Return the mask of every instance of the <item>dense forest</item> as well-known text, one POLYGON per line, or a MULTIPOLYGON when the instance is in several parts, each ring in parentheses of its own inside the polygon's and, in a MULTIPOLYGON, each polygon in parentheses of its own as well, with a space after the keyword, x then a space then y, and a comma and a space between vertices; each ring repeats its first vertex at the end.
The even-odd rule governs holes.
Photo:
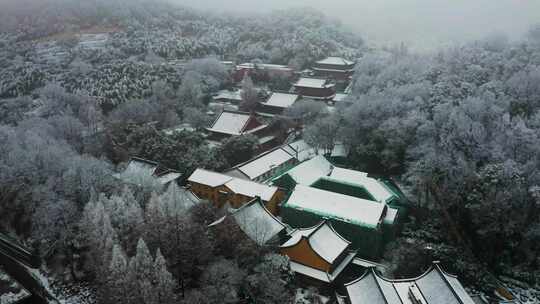
POLYGON ((418 211, 404 229, 402 237, 390 247, 386 257, 396 274, 413 274, 419 266, 433 259, 440 259, 455 267, 454 271, 485 287, 493 283, 493 278, 486 270, 499 274, 506 274, 534 282, 538 281, 539 225, 539 177, 538 173, 540 149, 539 125, 540 77, 540 28, 532 29, 526 42, 511 43, 501 36, 493 36, 464 46, 449 48, 428 56, 409 53, 404 50, 367 53, 357 66, 355 84, 349 103, 334 113, 316 121, 306 128, 306 137, 313 143, 325 147, 339 141, 347 143, 351 149, 349 159, 357 168, 387 176, 397 176, 407 189, 418 211))
POLYGON ((47 255, 48 276, 63 284, 88 284, 99 303, 177 303, 233 303, 249 297, 259 303, 284 303, 292 299, 294 287, 285 259, 253 244, 231 223, 214 230, 207 225, 224 214, 206 203, 192 207, 182 193, 158 187, 150 179, 127 185, 112 176, 132 154, 145 157, 185 173, 200 167, 221 171, 253 156, 255 140, 247 136, 231 139, 216 148, 206 143, 200 129, 208 124, 208 103, 213 92, 231 85, 230 74, 221 60, 263 62, 288 65, 300 70, 326 55, 358 58, 351 94, 331 112, 324 106, 302 102, 269 123, 284 128, 299 117, 305 123, 304 138, 314 146, 330 150, 338 141, 349 147, 348 161, 353 168, 397 179, 414 207, 400 237, 388 246, 383 262, 388 266, 388 274, 397 278, 414 275, 433 260, 445 261, 471 287, 488 292, 495 285, 497 276, 504 275, 532 284, 540 283, 540 74, 540 27, 533 28, 525 40, 517 42, 495 35, 476 42, 418 55, 404 48, 369 49, 360 37, 318 11, 301 9, 249 16, 217 15, 162 3, 142 1, 106 1, 48 0, 0 9, 0 213, 0 228, 47 255), (168 129, 188 122, 194 129, 168 134, 168 129))

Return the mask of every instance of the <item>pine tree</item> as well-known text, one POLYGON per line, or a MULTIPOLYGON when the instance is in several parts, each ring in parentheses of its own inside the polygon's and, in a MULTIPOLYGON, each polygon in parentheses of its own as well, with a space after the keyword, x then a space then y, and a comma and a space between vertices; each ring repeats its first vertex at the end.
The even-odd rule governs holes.
POLYGON ((152 283, 149 278, 140 278, 138 282, 138 289, 140 296, 138 303, 151 304, 160 304, 160 303, 157 299, 156 295, 154 291, 154 287, 152 283))
POLYGON ((128 277, 135 295, 136 302, 145 303, 149 298, 152 291, 152 286, 150 281, 154 273, 154 262, 149 250, 143 239, 139 239, 136 251, 136 255, 130 260, 129 267, 128 277))
POLYGON ((86 263, 87 268, 97 274, 109 265, 111 252, 116 238, 116 233, 111 223, 109 216, 104 207, 101 201, 93 201, 88 203, 84 210, 81 222, 81 230, 85 242, 89 249, 88 252, 88 263, 86 263))
POLYGON ((113 303, 130 303, 132 296, 129 279, 127 275, 128 271, 128 267, 127 260, 120 246, 114 244, 111 261, 107 275, 107 280, 105 285, 103 298, 108 302, 113 303))
POLYGON ((168 270, 165 259, 160 250, 158 249, 156 254, 156 258, 154 264, 154 295, 158 303, 174 303, 175 296, 174 294, 175 282, 172 275, 168 270))
POLYGON ((258 98, 258 94, 257 90, 256 90, 252 80, 247 74, 242 81, 242 90, 241 94, 242 102, 240 106, 241 110, 246 111, 252 111, 256 109, 258 98))
POLYGON ((161 198, 154 192, 152 192, 150 199, 146 207, 145 214, 145 230, 144 228, 145 239, 149 240, 148 245, 152 250, 160 247, 161 244, 165 237, 164 232, 165 215, 163 211, 162 206, 161 198))
POLYGON ((102 197, 101 200, 111 216, 111 220, 113 225, 117 231, 119 236, 119 240, 123 248, 130 254, 134 251, 136 242, 140 237, 140 229, 144 222, 142 209, 135 199, 131 190, 127 187, 125 187, 120 195, 116 196, 113 196, 109 199, 102 197))

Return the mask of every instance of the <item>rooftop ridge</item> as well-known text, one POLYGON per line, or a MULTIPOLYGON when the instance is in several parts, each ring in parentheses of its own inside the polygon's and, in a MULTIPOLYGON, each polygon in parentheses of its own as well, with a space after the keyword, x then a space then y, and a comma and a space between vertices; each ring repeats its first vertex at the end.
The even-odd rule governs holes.
POLYGON ((181 174, 181 172, 174 169, 166 168, 164 168, 164 170, 158 174, 156 174, 156 177, 160 177, 166 174, 173 173, 177 173, 181 174))
POLYGON ((268 215, 269 215, 275 220, 282 226, 285 228, 288 226, 270 212, 262 202, 261 197, 257 196, 250 201, 246 203, 237 209, 235 209, 230 213, 233 215, 238 212, 256 203, 258 203, 268 215))
MULTIPOLYGON (((393 279, 387 278, 375 271, 373 273, 379 278, 385 281, 392 283, 404 283, 413 282, 424 277, 432 271, 434 270, 434 266, 432 264, 428 269, 420 275, 412 278, 402 279, 393 279)), ((360 277, 350 282, 345 284, 345 286, 347 286, 357 282, 362 279, 365 275, 365 274, 360 277)), ((375 268, 374 266, 370 266, 369 269, 375 268)))
POLYGON ((159 166, 159 163, 142 157, 135 156, 131 156, 130 159, 130 161, 134 160, 138 161, 143 162, 154 165, 159 166))
POLYGON ((240 130, 241 133, 244 132, 244 131, 251 121, 252 119, 253 118, 251 113, 250 112, 248 119, 245 121, 240 130))
MULTIPOLYGON (((291 236, 295 233, 299 231, 304 231, 312 229, 317 229, 325 222, 323 221, 322 221, 317 224, 313 226, 309 227, 301 228, 296 228, 288 234, 291 236)), ((281 248, 288 248, 294 246, 299 243, 302 238, 306 236, 302 236, 296 243, 286 246, 280 245, 281 248)), ((310 235, 312 234, 311 232, 310 235)))
POLYGON ((344 283, 345 288, 346 287, 354 284, 365 278, 370 273, 370 269, 374 267, 368 267, 368 269, 359 277, 347 283, 344 283))
POLYGON ((404 303, 402 299, 400 295, 399 297, 399 293, 395 285, 396 284, 391 284, 392 287, 394 291, 398 295, 397 298, 399 299, 400 303, 404 304, 404 303))
MULTIPOLYGON (((229 178, 228 180, 221 184, 219 185, 224 185, 229 182, 233 179, 235 178, 230 176, 229 176, 225 174, 218 172, 211 171, 203 168, 197 168, 192 174, 192 176, 194 172, 198 170, 210 173, 215 174, 221 175, 229 178)), ((189 180, 191 176, 191 174, 189 178, 188 176, 188 180, 189 180)))
POLYGON ((433 263, 434 267, 437 271, 439 275, 440 275, 447 286, 452 292, 452 293, 459 303, 464 304, 464 303, 457 293, 452 285, 448 280, 445 275, 446 274, 439 265, 439 261, 434 261, 433 263))
MULTIPOLYGON (((363 185, 356 183, 346 181, 331 176, 331 172, 330 175, 325 175, 320 177, 313 183, 309 186, 311 187, 320 180, 325 180, 345 185, 350 186, 361 188, 365 190, 373 199, 374 202, 384 203, 386 202, 380 202, 376 200, 368 189, 363 185)), ((370 199, 367 199, 362 198, 360 199, 368 200, 370 199)), ((321 189, 319 190, 323 190, 325 189, 321 189)), ((348 194, 344 194, 342 195, 346 195, 348 194)), ((338 192, 337 192, 335 193, 340 193, 338 192)))
POLYGON ((324 62, 329 60, 333 60, 340 61, 336 63, 338 64, 349 65, 354 65, 355 63, 355 61, 351 60, 349 60, 340 56, 327 56, 327 57, 316 61, 317 64, 327 64, 331 65, 334 63, 330 63, 324 62))
POLYGON ((351 241, 350 241, 345 238, 340 234, 337 232, 333 226, 333 225, 330 220, 326 219, 325 218, 325 223, 327 223, 327 224, 334 233, 344 241, 350 245, 351 243, 351 241))
MULTIPOLYGON (((248 160, 234 166, 227 170, 237 169, 262 157, 275 151, 283 148, 283 146, 277 146, 254 157, 248 160)), ((284 150, 286 153, 290 155, 291 154, 284 150)))
POLYGON ((369 270, 372 274, 377 287, 379 291, 382 296, 383 299, 386 304, 389 304, 383 291, 378 280, 378 275, 376 275, 375 269, 370 267, 369 270))
MULTIPOLYGON (((361 276, 343 285, 347 288, 358 283, 364 279, 369 275, 373 275, 378 287, 381 292, 386 303, 388 303, 385 295, 380 285, 382 281, 392 284, 393 289, 398 295, 399 300, 403 303, 403 300, 400 295, 396 286, 396 283, 411 283, 408 288, 414 288, 425 300, 426 298, 424 292, 418 283, 423 278, 434 271, 436 271, 441 280, 443 280, 445 286, 450 289, 451 295, 458 303, 462 304, 469 303, 461 297, 459 292, 454 288, 454 284, 448 280, 449 277, 456 278, 458 277, 445 272, 440 265, 438 261, 434 261, 426 271, 420 275, 416 277, 405 279, 390 279, 383 276, 378 272, 374 266, 370 266, 361 276)), ((458 280, 455 286, 462 286, 458 280)))

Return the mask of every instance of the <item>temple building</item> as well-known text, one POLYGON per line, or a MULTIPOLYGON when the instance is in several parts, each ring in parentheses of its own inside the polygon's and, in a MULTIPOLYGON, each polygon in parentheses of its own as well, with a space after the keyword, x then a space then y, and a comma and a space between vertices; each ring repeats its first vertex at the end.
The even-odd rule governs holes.
POLYGON ((351 243, 334 230, 331 223, 327 221, 323 221, 312 227, 296 229, 289 233, 290 238, 280 246, 281 253, 289 257, 291 270, 301 277, 309 282, 313 282, 317 285, 325 285, 334 283, 340 276, 350 263, 354 260, 356 253, 351 247, 351 243))
POLYGON ((295 157, 299 162, 303 162, 307 160, 311 159, 317 156, 317 152, 315 148, 308 144, 302 139, 298 140, 296 140, 292 142, 286 143, 283 147, 286 151, 295 156, 295 157))
POLYGON ((212 97, 215 102, 226 103, 236 105, 240 105, 242 101, 242 97, 241 96, 242 90, 220 90, 212 97))
POLYGON ((257 156, 230 169, 225 173, 228 175, 258 182, 264 182, 269 179, 288 170, 298 163, 298 161, 295 157, 294 153, 288 149, 284 149, 284 147, 280 146, 257 156))
POLYGON ((327 79, 309 78, 300 78, 294 85, 294 91, 299 95, 305 98, 320 100, 330 101, 334 98, 336 93, 335 88, 335 84, 331 83, 327 79))
POLYGON ((222 207, 228 205, 234 208, 239 208, 246 203, 252 200, 256 197, 259 197, 267 209, 275 215, 277 212, 278 204, 281 202, 285 194, 276 187, 262 184, 243 179, 237 178, 227 175, 202 169, 196 169, 193 173, 187 180, 188 185, 190 190, 200 198, 209 200, 218 207, 222 207))
POLYGON ((276 76, 289 78, 294 76, 294 70, 284 65, 271 64, 259 63, 244 63, 236 66, 236 70, 233 77, 236 82, 239 82, 243 80, 245 76, 249 75, 253 79, 260 81, 268 81, 272 77, 276 77, 276 76))
POLYGON ((275 177, 272 181, 273 185, 292 191, 298 184, 354 197, 386 204, 395 209, 399 210, 401 217, 406 211, 408 202, 405 196, 394 183, 388 180, 371 177, 367 173, 338 167, 329 162, 324 156, 320 155, 299 164, 280 175, 275 177))
POLYGON ((313 158, 305 161, 292 168, 281 175, 273 179, 273 184, 282 188, 290 190, 294 189, 295 186, 299 184, 308 186, 317 181, 322 176, 326 176, 330 174, 334 167, 323 155, 318 155, 313 158))
POLYGON ((385 204, 306 186, 302 185, 297 185, 289 196, 287 200, 281 207, 281 215, 284 222, 293 227, 304 227, 308 225, 313 225, 324 219, 330 221, 337 232, 351 242, 353 248, 357 249, 360 256, 369 259, 378 259, 386 242, 393 237, 397 215, 397 210, 392 208, 385 204))
POLYGON ((121 172, 114 175, 117 178, 125 182, 138 185, 153 183, 157 186, 160 185, 166 187, 173 182, 179 183, 178 182, 182 175, 180 172, 165 167, 156 162, 138 157, 131 157, 125 169, 121 172))
POLYGON ((387 204, 392 207, 404 211, 408 205, 407 199, 397 186, 389 180, 379 179, 369 176, 368 173, 338 167, 334 167, 331 173, 326 179, 328 189, 332 191, 350 195, 344 190, 347 186, 359 188, 365 193, 365 196, 359 196, 359 197, 378 202, 387 204))
POLYGON ((335 106, 335 104, 344 102, 349 96, 349 94, 341 93, 336 93, 333 99, 332 98, 332 102, 335 106))
POLYGON ((356 280, 349 283, 345 284, 345 295, 337 295, 338 303, 343 304, 473 304, 475 303, 459 281, 456 276, 447 273, 443 270, 438 262, 434 262, 432 266, 423 274, 417 278, 395 280, 382 277, 379 273, 372 268, 368 270, 365 274, 356 280))
POLYGON ((280 244, 282 240, 286 237, 287 231, 287 226, 282 222, 267 209, 259 197, 255 198, 238 209, 232 210, 231 215, 241 230, 252 240, 260 246, 276 244, 280 244))
POLYGON ((330 163, 323 155, 318 155, 293 167, 289 170, 271 180, 272 184, 288 192, 287 200, 281 206, 281 215, 285 223, 293 227, 305 227, 305 225, 313 225, 324 219, 328 219, 339 233, 350 241, 361 257, 377 260, 380 256, 384 245, 393 239, 398 229, 400 220, 404 217, 408 201, 397 187, 392 187, 382 180, 371 177, 366 173, 337 167, 330 163))
POLYGON ((251 134, 262 137, 268 126, 258 121, 254 114, 246 112, 223 110, 218 116, 207 130, 210 134, 210 139, 215 140, 223 139, 232 136, 237 136, 247 134, 251 134))
POLYGON ((340 81, 346 81, 350 80, 351 76, 353 75, 355 66, 355 62, 347 60, 343 58, 339 57, 328 57, 324 59, 316 62, 312 68, 317 76, 326 78, 333 79, 340 81))
MULTIPOLYGON (((328 167, 333 166, 322 156, 317 156, 317 151, 303 140, 298 140, 293 142, 287 143, 272 149, 257 156, 228 170, 225 174, 236 177, 259 182, 273 182, 277 185, 279 184, 273 180, 285 173, 290 173, 293 168, 300 163, 315 158, 316 159, 301 166, 292 172, 298 171, 305 166, 309 172, 311 167, 321 164, 328 167)), ((330 171, 326 171, 319 174, 325 174, 330 171)), ((293 180, 290 184, 296 184, 293 180)))
POLYGON ((273 115, 283 115, 284 111, 293 105, 300 97, 296 94, 285 93, 274 92, 270 96, 266 101, 260 102, 257 109, 261 112, 273 115))

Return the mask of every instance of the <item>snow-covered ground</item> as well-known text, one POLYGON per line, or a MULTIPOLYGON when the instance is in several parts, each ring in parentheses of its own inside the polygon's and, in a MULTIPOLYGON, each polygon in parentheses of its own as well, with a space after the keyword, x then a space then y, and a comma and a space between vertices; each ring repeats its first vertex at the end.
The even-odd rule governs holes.
POLYGON ((0 304, 9 304, 14 303, 29 295, 24 289, 21 289, 18 293, 14 293, 10 291, 6 293, 1 294, 0 297, 0 304))
POLYGON ((21 299, 29 295, 29 293, 24 289, 15 281, 10 278, 3 270, 0 266, 0 304, 5 304, 12 303, 21 299))
POLYGON ((43 287, 58 300, 59 303, 64 304, 93 304, 97 303, 94 290, 88 284, 80 283, 73 283, 67 284, 49 276, 42 271, 33 269, 31 271, 33 276, 39 279, 43 287))
POLYGON ((501 277, 501 279, 505 284, 508 289, 521 303, 526 304, 540 304, 540 290, 537 286, 533 287, 523 282, 519 281, 509 278, 505 277, 501 277))
POLYGON ((73 284, 69 285, 59 285, 53 288, 55 293, 56 298, 58 299, 61 304, 92 304, 97 303, 94 290, 86 285, 78 284, 73 284))
POLYGON ((296 291, 295 300, 294 304, 305 304, 318 303, 325 304, 330 302, 330 298, 317 294, 314 290, 310 290, 302 288, 298 288, 296 291), (318 302, 314 301, 315 298, 318 298, 318 302))

